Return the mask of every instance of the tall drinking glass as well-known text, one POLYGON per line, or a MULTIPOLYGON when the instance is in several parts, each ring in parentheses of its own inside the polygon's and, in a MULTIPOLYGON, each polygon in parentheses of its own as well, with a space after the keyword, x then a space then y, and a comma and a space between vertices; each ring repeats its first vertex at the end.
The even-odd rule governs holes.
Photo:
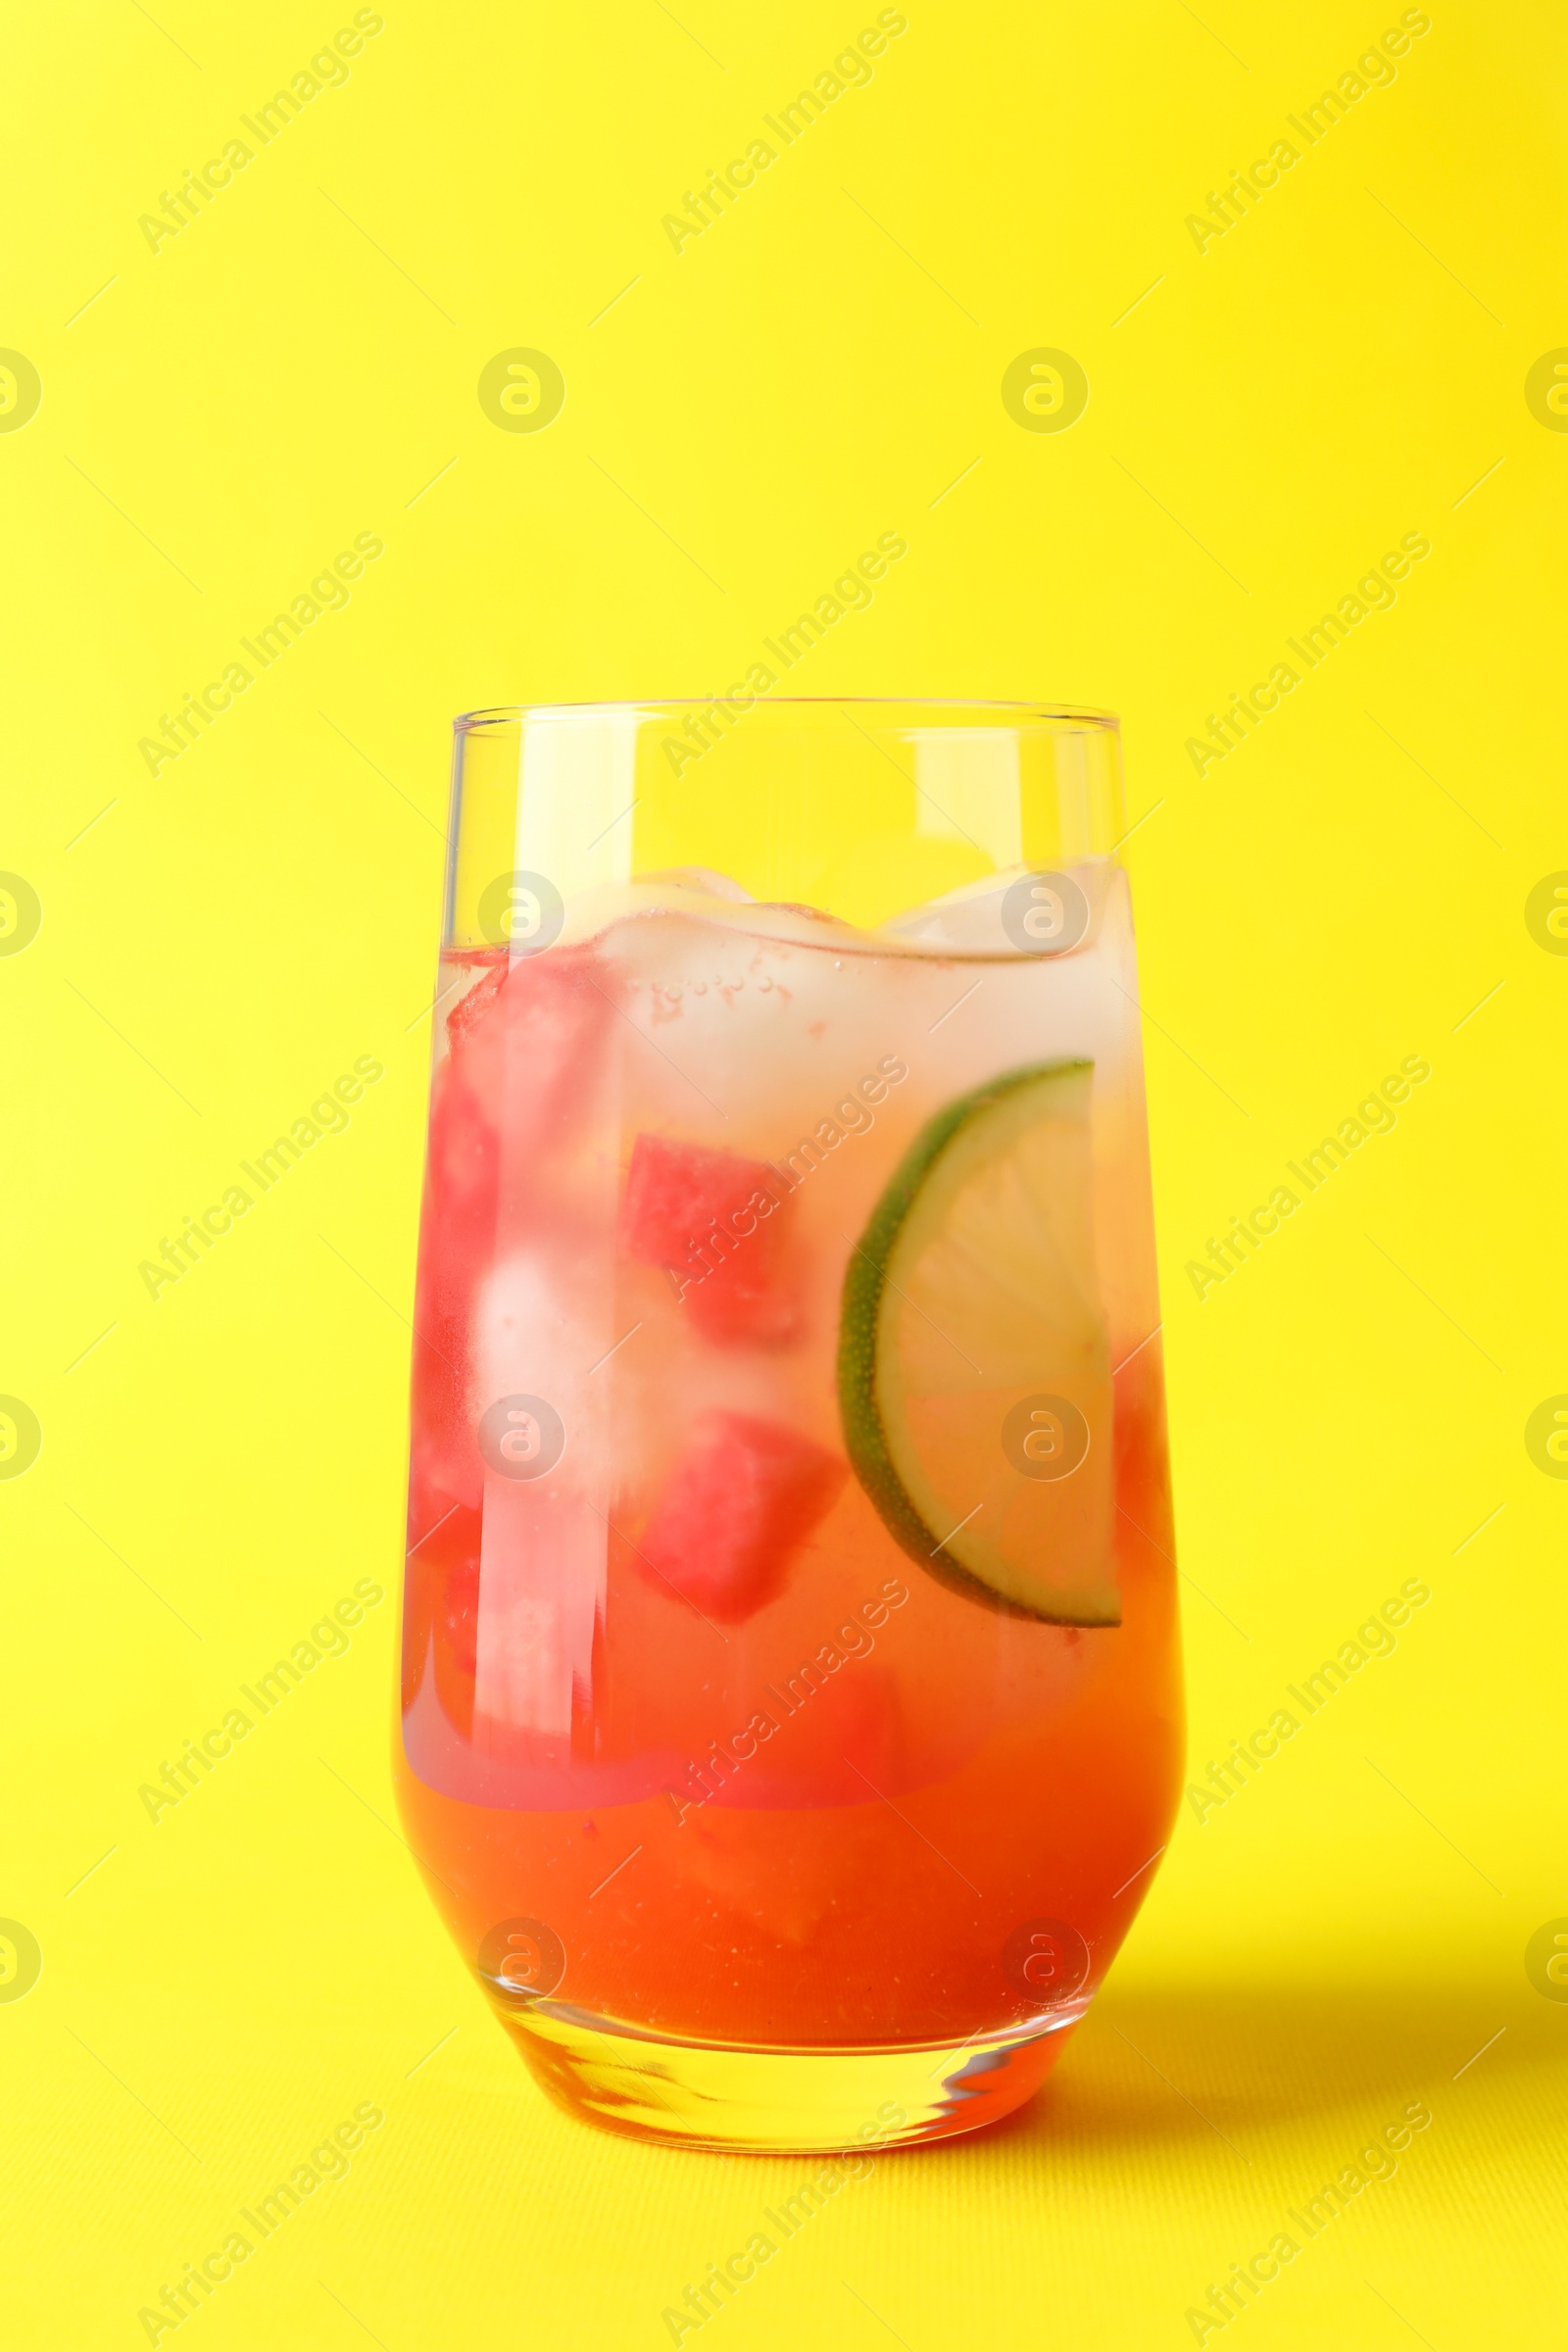
POLYGON ((403 1816, 437 1907, 540 2082, 572 2112, 629 2134, 710 2148, 830 2150, 933 2138, 994 2121, 1033 2092, 1084 2012, 1144 1897, 1178 1802, 1182 1716, 1155 1270, 1115 721, 1103 714, 1016 704, 788 701, 738 689, 719 701, 485 710, 460 719, 416 1302, 398 1781, 403 1816))

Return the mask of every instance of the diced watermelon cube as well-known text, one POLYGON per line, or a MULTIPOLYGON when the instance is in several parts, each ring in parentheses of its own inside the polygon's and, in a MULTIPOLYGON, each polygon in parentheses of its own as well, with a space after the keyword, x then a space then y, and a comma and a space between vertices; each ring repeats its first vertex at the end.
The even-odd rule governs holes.
POLYGON ((622 1214, 622 1231, 628 1253, 644 1262, 684 1268, 692 1246, 715 1222, 726 1222, 749 1203, 754 1193, 762 1189, 772 1198, 778 1183, 765 1163, 721 1151, 672 1142, 645 1133, 637 1136, 628 1172, 622 1214))
POLYGON ((414 1704, 432 1652, 437 1695, 449 1720, 466 1736, 470 1728, 473 1710, 482 1519, 479 1509, 448 1504, 439 1494, 430 1494, 416 1472, 411 1484, 410 1544, 405 1565, 403 1703, 406 1710, 414 1704))
POLYGON ((776 1173, 763 1162, 695 1145, 675 1144, 646 1133, 637 1137, 627 1177, 621 1223, 623 1247, 638 1261, 670 1267, 680 1276, 682 1300, 705 1337, 721 1342, 777 1346, 795 1335, 799 1309, 783 1284, 786 1204, 776 1173))
POLYGON ((593 949, 570 949, 497 962, 484 971, 447 1019, 450 1054, 435 1072, 415 1310, 415 1441, 419 1469, 447 1495, 476 1507, 482 1492, 482 1465, 474 1438, 470 1386, 472 1318, 477 1292, 505 1245, 504 1224, 564 1227, 570 1180, 560 1173, 582 1133, 595 1066, 614 1018, 613 1001, 593 949))
POLYGON ((438 1240, 442 1257, 451 1265, 462 1269, 466 1282, 477 1257, 493 1244, 501 1139, 492 1118, 460 1071, 450 1066, 442 1072, 433 1094, 429 1124, 427 1180, 431 1198, 439 1206, 438 1240))
POLYGON ((511 968, 510 961, 503 956, 492 962, 467 989, 446 1017, 449 1047, 455 1052, 464 1039, 489 1011, 507 981, 511 968))
POLYGON ((551 1143, 580 1097, 584 1060, 594 1053, 614 1014, 610 979, 593 946, 555 949, 538 956, 512 959, 488 970, 452 1010, 447 1022, 452 1071, 473 1090, 489 1113, 514 1132, 527 1125, 530 1150, 551 1143))
POLYGON ((746 1243, 693 1282, 684 1294, 684 1302, 702 1336, 717 1345, 784 1346, 799 1334, 802 1303, 781 1283, 782 1234, 761 1225, 746 1243))
POLYGON ((676 1466, 638 1546, 643 1564, 710 1618, 728 1623, 744 1620, 779 1593, 796 1551, 836 1499, 847 1475, 846 1463, 808 1437, 784 1425, 741 1412, 718 1410, 705 1416, 691 1446, 676 1466))

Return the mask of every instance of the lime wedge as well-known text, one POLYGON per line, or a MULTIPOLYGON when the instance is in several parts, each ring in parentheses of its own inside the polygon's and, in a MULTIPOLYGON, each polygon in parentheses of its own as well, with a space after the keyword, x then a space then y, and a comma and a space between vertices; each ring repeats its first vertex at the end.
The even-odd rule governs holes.
POLYGON ((971 1597, 1058 1625, 1104 1626, 1121 1622, 1114 1572, 1111 1389, 1107 1335, 1095 1277, 1090 1101, 1094 1064, 1077 1060, 1028 1066, 997 1077, 940 1109, 910 1145, 850 1258, 843 1294, 838 1367, 840 1411, 851 1463, 891 1534, 926 1570, 971 1597))

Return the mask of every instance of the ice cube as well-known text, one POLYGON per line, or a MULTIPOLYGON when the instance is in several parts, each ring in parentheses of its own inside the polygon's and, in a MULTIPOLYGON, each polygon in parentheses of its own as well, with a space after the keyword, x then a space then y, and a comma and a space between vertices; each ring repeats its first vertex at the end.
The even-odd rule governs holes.
POLYGON ((729 903, 754 904, 753 895, 732 878, 709 867, 692 865, 638 874, 632 878, 637 885, 674 884, 684 891, 695 892, 729 903))
POLYGON ((1105 892, 1107 859, 1057 867, 1018 865, 972 882, 894 917, 882 926, 882 935, 893 941, 974 956, 1004 956, 1060 955, 1091 939, 1105 892))

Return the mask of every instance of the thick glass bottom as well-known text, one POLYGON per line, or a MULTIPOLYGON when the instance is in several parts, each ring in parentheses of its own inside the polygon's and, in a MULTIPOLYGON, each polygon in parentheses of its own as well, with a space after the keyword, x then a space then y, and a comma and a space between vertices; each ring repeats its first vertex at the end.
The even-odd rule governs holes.
POLYGON ((749 2049, 661 2036, 541 2002, 522 2009, 496 2007, 535 2078, 557 2104, 580 2119, 627 2136, 692 2148, 746 2153, 827 2153, 921 2143, 972 2131, 997 2122, 1033 2096, 1057 2056, 1085 2004, 1054 2020, 956 2043, 828 2050, 749 2049))

